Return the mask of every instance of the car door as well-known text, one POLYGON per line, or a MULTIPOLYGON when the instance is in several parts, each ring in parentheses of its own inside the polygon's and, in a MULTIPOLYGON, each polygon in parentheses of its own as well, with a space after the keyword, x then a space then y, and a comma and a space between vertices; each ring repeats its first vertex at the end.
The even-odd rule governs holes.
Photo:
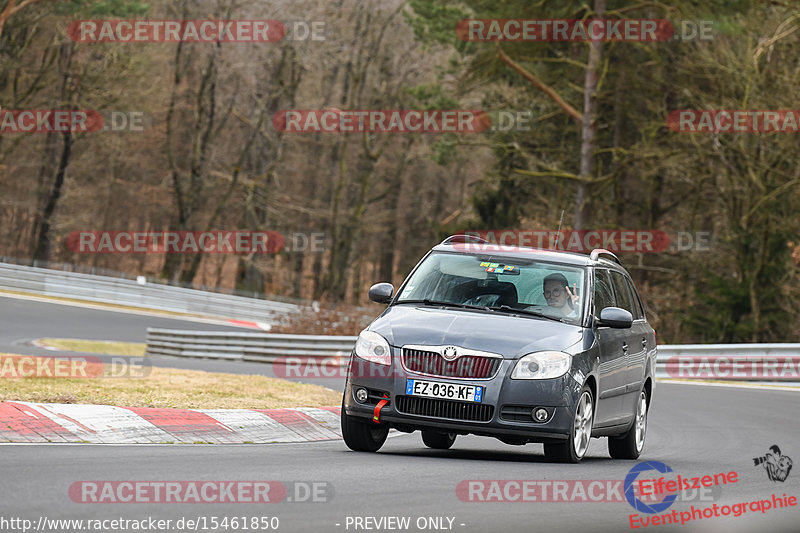
POLYGON ((635 398, 638 397, 638 392, 643 388, 648 362, 648 356, 655 348, 655 335, 653 329, 647 322, 642 302, 630 278, 626 276, 626 280, 632 295, 633 314, 634 320, 632 329, 636 335, 632 340, 637 348, 641 345, 641 352, 635 356, 629 352, 630 358, 628 369, 628 385, 635 398))
MULTIPOLYGON (((598 398, 595 419, 595 426, 599 427, 617 424, 623 417, 623 399, 626 389, 626 382, 627 362, 625 358, 624 346, 627 340, 627 330, 605 327, 596 327, 595 332, 596 341, 598 345, 598 398)), ((612 282, 608 269, 594 268, 594 283, 593 314, 598 318, 603 308, 616 306, 612 282)))
POLYGON ((647 337, 647 327, 643 314, 640 309, 638 300, 633 293, 632 283, 626 275, 617 271, 612 271, 611 275, 617 306, 630 312, 633 318, 632 328, 621 330, 625 335, 624 353, 626 369, 624 381, 625 385, 625 396, 623 400, 623 410, 632 414, 635 403, 643 384, 646 357, 647 337))

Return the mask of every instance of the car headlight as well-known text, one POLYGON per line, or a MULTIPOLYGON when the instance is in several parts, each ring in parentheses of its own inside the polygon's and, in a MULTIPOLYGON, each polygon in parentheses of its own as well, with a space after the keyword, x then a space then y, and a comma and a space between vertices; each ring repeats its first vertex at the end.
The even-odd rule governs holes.
POLYGON ((544 351, 526 355, 519 359, 511 375, 511 379, 547 379, 556 378, 563 375, 569 370, 571 363, 571 355, 562 352, 554 351, 544 351))
POLYGON ((391 365, 391 352, 388 342, 380 335, 372 331, 365 330, 360 333, 355 346, 355 354, 359 357, 368 361, 379 364, 387 365, 391 365))

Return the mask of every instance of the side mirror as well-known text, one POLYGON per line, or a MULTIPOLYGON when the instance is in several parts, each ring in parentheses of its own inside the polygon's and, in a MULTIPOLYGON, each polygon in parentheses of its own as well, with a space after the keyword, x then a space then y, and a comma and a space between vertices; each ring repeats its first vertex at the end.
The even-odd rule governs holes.
POLYGON ((600 316, 597 322, 597 327, 608 327, 622 329, 630 328, 632 326, 633 318, 630 312, 621 308, 615 307, 607 307, 601 310, 600 316))
POLYGON ((394 291, 393 284, 384 282, 373 285, 368 292, 369 299, 373 302, 383 304, 387 304, 391 301, 394 291))

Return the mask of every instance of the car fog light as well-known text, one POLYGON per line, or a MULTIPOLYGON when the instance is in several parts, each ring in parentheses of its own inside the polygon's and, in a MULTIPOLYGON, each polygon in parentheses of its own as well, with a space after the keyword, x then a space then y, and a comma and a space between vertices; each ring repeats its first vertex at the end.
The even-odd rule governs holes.
POLYGON ((532 417, 535 421, 539 422, 543 422, 547 420, 548 416, 549 416, 547 410, 543 408, 535 408, 532 412, 532 417))
POLYGON ((355 397, 358 402, 362 403, 366 401, 368 397, 368 393, 366 389, 364 388, 358 388, 355 393, 355 397))

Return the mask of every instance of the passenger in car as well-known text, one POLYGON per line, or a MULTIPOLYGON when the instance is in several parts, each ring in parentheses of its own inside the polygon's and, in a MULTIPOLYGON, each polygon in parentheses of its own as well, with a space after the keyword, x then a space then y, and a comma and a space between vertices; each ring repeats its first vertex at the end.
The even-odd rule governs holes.
POLYGON ((576 284, 573 284, 573 290, 570 290, 566 277, 560 273, 554 273, 545 277, 543 281, 543 293, 548 305, 558 311, 564 316, 576 315, 579 310, 576 305, 579 299, 578 292, 576 284))

